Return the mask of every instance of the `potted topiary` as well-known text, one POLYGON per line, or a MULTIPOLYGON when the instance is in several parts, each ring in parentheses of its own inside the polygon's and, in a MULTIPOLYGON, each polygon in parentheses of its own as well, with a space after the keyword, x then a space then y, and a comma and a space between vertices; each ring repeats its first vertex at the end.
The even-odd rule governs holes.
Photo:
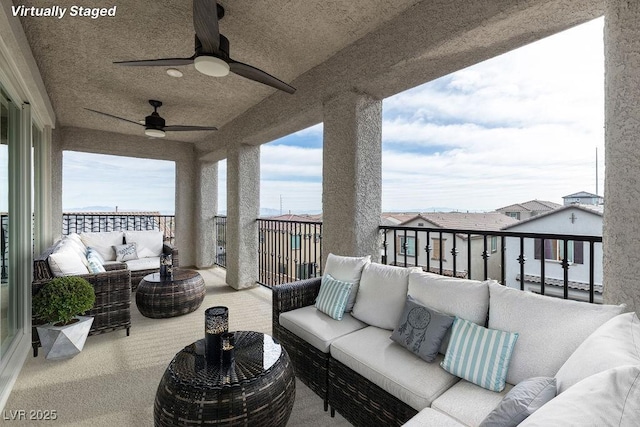
POLYGON ((42 320, 50 323, 37 327, 38 334, 47 359, 51 360, 72 358, 82 350, 93 321, 93 317, 79 316, 92 308, 95 302, 95 293, 91 283, 80 277, 68 276, 55 278, 43 287, 33 300, 33 309, 36 316, 42 320))

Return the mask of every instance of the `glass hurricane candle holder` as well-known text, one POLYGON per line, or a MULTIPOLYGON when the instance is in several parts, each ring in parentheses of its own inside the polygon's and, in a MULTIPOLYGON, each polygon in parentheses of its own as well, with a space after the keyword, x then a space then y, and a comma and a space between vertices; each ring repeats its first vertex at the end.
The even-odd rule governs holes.
POLYGON ((209 307, 205 312, 205 355, 208 363, 220 364, 222 354, 222 334, 228 332, 228 308, 223 306, 209 307))
POLYGON ((235 337, 233 332, 223 333, 221 337, 222 341, 222 362, 224 366, 230 366, 234 358, 235 337))

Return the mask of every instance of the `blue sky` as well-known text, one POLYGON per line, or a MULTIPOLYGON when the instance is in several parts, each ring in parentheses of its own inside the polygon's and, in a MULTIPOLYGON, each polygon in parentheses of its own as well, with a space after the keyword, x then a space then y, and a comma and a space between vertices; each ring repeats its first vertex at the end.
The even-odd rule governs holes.
MULTIPOLYGON (((603 193, 604 169, 604 82, 603 22, 601 18, 383 100, 383 211, 400 211, 443 207, 460 210, 485 211, 536 198, 560 203, 562 196, 579 191, 595 192, 595 151, 597 146, 599 158, 599 192, 603 193)), ((322 124, 261 146, 261 208, 279 209, 281 196, 284 212, 321 211, 322 179, 322 124)), ((65 153, 65 172, 63 202, 65 208, 93 205, 117 205, 130 208, 173 211, 173 199, 166 177, 174 177, 171 163, 155 166, 153 161, 143 165, 135 159, 142 176, 133 180, 146 183, 126 194, 113 193, 107 197, 108 189, 102 187, 101 160, 95 160, 92 166, 97 183, 92 185, 80 169, 86 155, 65 153), (95 186, 101 189, 92 200, 95 186)), ((223 160, 219 169, 219 208, 224 211, 226 204, 226 164, 223 160)), ((113 172, 122 159, 104 161, 106 173, 113 172)))

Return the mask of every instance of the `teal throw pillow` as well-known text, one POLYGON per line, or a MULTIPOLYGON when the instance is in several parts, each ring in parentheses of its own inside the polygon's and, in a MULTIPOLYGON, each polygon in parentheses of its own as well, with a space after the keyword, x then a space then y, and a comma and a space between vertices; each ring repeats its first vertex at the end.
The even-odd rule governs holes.
POLYGON ((488 329, 463 319, 456 317, 453 324, 451 336, 448 348, 441 366, 450 373, 491 391, 499 392, 504 389, 509 365, 512 353, 519 334, 503 331, 488 329))
POLYGON ((104 260, 96 250, 88 247, 87 251, 87 255, 88 267, 89 271, 93 274, 101 273, 106 271, 103 266, 104 260))
POLYGON ((342 320, 349 296, 353 283, 345 282, 337 280, 328 274, 325 274, 322 279, 320 288, 315 305, 317 309, 333 318, 337 320, 342 320))

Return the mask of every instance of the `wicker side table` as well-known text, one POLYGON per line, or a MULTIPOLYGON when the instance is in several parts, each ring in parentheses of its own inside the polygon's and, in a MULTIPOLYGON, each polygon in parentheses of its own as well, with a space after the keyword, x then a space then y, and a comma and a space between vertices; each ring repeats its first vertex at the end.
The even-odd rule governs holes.
POLYGON ((186 269, 176 269, 171 278, 161 278, 159 273, 149 274, 142 279, 136 290, 136 304, 141 314, 151 318, 161 318, 174 317, 192 312, 199 308, 205 296, 206 291, 204 280, 198 272, 186 269))
POLYGON ((177 354, 167 368, 159 384, 154 405, 154 422, 156 427, 181 425, 190 426, 206 425, 225 426, 285 426, 291 413, 295 397, 295 377, 293 367, 284 348, 271 337, 262 333, 247 331, 235 332, 235 361, 229 365, 208 365, 204 353, 204 340, 200 340, 186 347, 177 354))

